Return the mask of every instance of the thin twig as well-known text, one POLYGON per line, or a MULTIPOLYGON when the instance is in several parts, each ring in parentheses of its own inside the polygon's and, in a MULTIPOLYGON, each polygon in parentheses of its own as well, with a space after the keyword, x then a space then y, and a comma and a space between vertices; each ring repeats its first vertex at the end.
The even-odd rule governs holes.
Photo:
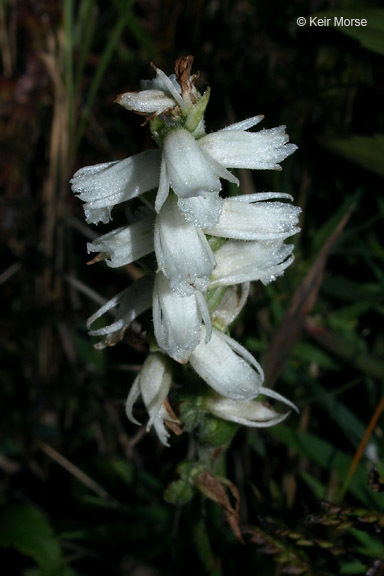
POLYGON ((97 304, 104 305, 106 301, 106 299, 100 295, 95 291, 91 288, 78 279, 68 274, 64 276, 65 280, 80 292, 84 294, 91 300, 97 303, 97 304))
POLYGON ((46 442, 39 441, 39 446, 41 450, 61 466, 68 472, 75 477, 83 484, 99 496, 104 499, 109 499, 111 498, 108 492, 75 465, 57 451, 51 446, 45 443, 46 442))
POLYGON ((10 279, 13 275, 19 271, 21 267, 21 263, 19 262, 15 262, 0 274, 0 285, 4 283, 10 279))
POLYGON ((339 501, 341 502, 343 499, 358 465, 363 455, 364 451, 373 432, 376 426, 381 414, 384 409, 384 394, 377 406, 373 415, 368 425, 361 441, 356 451, 348 471, 340 493, 339 501))

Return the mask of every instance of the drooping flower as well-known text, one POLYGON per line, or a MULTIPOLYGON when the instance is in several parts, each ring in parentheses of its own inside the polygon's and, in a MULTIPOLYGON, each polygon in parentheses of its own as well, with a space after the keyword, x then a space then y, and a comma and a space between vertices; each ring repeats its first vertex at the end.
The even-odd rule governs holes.
POLYGON ((99 252, 106 261, 107 265, 111 267, 118 267, 123 266, 135 261, 154 251, 153 230, 155 220, 153 215, 149 215, 125 227, 119 228, 101 236, 92 242, 87 244, 87 248, 88 252, 99 252))
POLYGON ((223 204, 223 209, 217 224, 211 227, 205 227, 204 232, 207 234, 240 240, 283 240, 299 232, 298 221, 301 208, 282 202, 271 202, 267 200, 284 199, 293 200, 289 194, 268 192, 248 195, 242 195, 235 197, 224 199, 223 204))
POLYGON ((180 200, 202 196, 208 199, 212 196, 212 201, 206 208, 212 213, 210 219, 212 225, 217 222, 221 211, 221 203, 217 203, 218 194, 221 189, 220 177, 238 184, 238 179, 236 178, 201 149, 198 141, 186 129, 178 128, 171 131, 164 139, 160 181, 156 202, 156 211, 160 210, 168 195, 170 186, 180 200))
POLYGON ((204 322, 206 340, 209 340, 212 331, 211 320, 206 302, 201 292, 195 289, 187 295, 182 296, 178 293, 170 289, 168 282, 162 272, 157 272, 153 293, 153 317, 155 337, 161 349, 178 362, 186 363, 200 341, 204 322))
POLYGON ((116 102, 129 110, 133 111, 140 114, 154 114, 159 115, 169 111, 177 106, 186 117, 193 106, 201 97, 194 84, 195 76, 190 74, 193 57, 179 58, 176 64, 176 70, 177 74, 172 74, 168 76, 161 70, 153 65, 157 77, 152 80, 142 80, 141 83, 142 90, 138 92, 130 92, 121 94, 116 98, 116 102))
POLYGON ((201 378, 218 393, 223 396, 235 400, 247 400, 255 398, 260 392, 264 378, 262 368, 250 353, 233 339, 216 329, 213 329, 211 339, 207 343, 204 326, 202 328, 201 341, 192 353, 189 360, 191 365, 201 378))
POLYGON ((197 226, 204 227, 213 226, 218 222, 221 212, 222 206, 218 199, 218 194, 221 188, 220 177, 238 185, 240 181, 229 172, 227 168, 280 169, 279 163, 296 150, 296 146, 288 143, 288 137, 285 133, 285 126, 254 133, 246 131, 261 121, 262 117, 258 116, 229 126, 215 133, 203 136, 196 140, 187 130, 180 128, 171 131, 164 140, 160 182, 156 203, 156 211, 160 210, 167 196, 170 186, 174 191, 180 200, 179 205, 187 218, 197 226), (201 214, 193 208, 198 203, 190 204, 186 201, 201 196, 205 198, 205 210, 210 215, 202 220, 201 214))
POLYGON ((159 180, 161 154, 159 150, 149 150, 123 160, 99 164, 82 168, 76 172, 70 182, 74 193, 85 203, 84 210, 87 222, 95 224, 99 222, 108 223, 111 218, 111 210, 116 205, 134 198, 157 187, 159 180))
POLYGON ((264 116, 256 116, 228 126, 223 129, 205 136, 200 139, 199 143, 206 153, 220 164, 228 168, 265 169, 281 170, 280 163, 297 149, 296 145, 289 143, 289 137, 285 132, 286 126, 281 126, 270 129, 264 129, 258 132, 248 132, 248 130, 256 125, 262 120, 264 116))
POLYGON ((259 280, 264 284, 268 284, 282 274, 287 267, 293 262, 294 258, 292 255, 294 245, 286 245, 279 241, 271 242, 228 240, 224 245, 215 252, 216 266, 210 279, 210 288, 221 286, 225 286, 259 280))
POLYGON ((159 268, 168 279, 171 290, 175 290, 184 295, 191 295, 197 289, 204 292, 206 289, 215 264, 215 260, 212 251, 206 238, 202 231, 186 220, 178 207, 176 197, 172 194, 167 200, 157 217, 154 232, 154 242, 157 261, 159 268))
POLYGON ((273 426, 280 423, 288 417, 290 411, 281 414, 272 409, 261 402, 254 400, 235 400, 223 397, 217 394, 210 394, 205 399, 204 403, 206 408, 216 417, 249 427, 253 427, 257 428, 273 426))
POLYGON ((171 383, 172 375, 167 361, 164 355, 157 353, 152 353, 145 360, 142 367, 131 388, 126 403, 126 413, 129 420, 138 425, 141 425, 134 417, 132 412, 133 406, 139 397, 141 395, 149 415, 149 420, 147 424, 147 432, 153 426, 159 438, 163 445, 169 446, 168 439, 169 433, 165 427, 164 421, 177 422, 167 407, 166 402, 171 383))
POLYGON ((196 139, 185 128, 174 128, 164 137, 162 156, 158 150, 150 150, 124 160, 82 168, 75 174, 71 181, 73 191, 85 202, 84 209, 88 223, 109 222, 112 208, 117 204, 129 200, 158 187, 155 205, 156 211, 159 212, 169 194, 170 186, 179 198, 179 205, 186 218, 202 229, 217 225, 224 204, 218 193, 221 189, 220 177, 238 185, 239 180, 226 169, 234 167, 279 169, 278 163, 294 152, 297 146, 287 143, 288 138, 283 127, 252 133, 247 132, 244 127, 253 127, 259 120, 252 119, 232 125, 218 132, 196 139), (231 146, 231 138, 235 134, 237 139, 231 146), (215 138, 216 133, 221 137, 215 138), (247 155, 243 156, 246 148, 247 155))
POLYGON ((117 344, 123 337, 126 330, 133 321, 144 312, 150 308, 152 303, 153 279, 148 276, 144 276, 111 299, 87 320, 87 328, 91 336, 105 336, 102 340, 95 345, 95 348, 100 349, 117 344), (91 329, 92 325, 103 315, 117 306, 117 312, 115 321, 111 324, 99 329, 91 329))

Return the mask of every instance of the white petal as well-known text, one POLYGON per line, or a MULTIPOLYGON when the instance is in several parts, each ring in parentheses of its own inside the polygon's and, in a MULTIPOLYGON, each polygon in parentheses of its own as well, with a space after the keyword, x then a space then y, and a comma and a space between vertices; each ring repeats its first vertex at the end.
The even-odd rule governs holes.
POLYGON ((107 265, 111 267, 119 267, 130 263, 150 253, 154 250, 153 235, 154 217, 150 216, 142 219, 128 226, 114 230, 100 237, 91 243, 87 244, 88 252, 97 252, 104 253, 109 259, 106 260, 107 265))
POLYGON ((135 318, 151 307, 153 282, 152 278, 145 276, 138 280, 131 286, 120 293, 109 301, 87 320, 87 325, 90 335, 95 336, 106 336, 103 340, 96 344, 94 348, 101 349, 116 344, 123 336, 125 331, 135 318), (104 314, 117 305, 118 309, 115 322, 103 328, 95 330, 91 330, 92 324, 104 314))
POLYGON ((147 426, 147 431, 153 425, 160 440, 165 446, 169 446, 167 441, 169 434, 164 425, 164 419, 174 421, 167 411, 164 404, 170 389, 171 381, 171 373, 165 357, 157 352, 149 355, 145 361, 139 374, 135 380, 130 391, 126 404, 126 415, 133 423, 140 424, 133 416, 132 411, 133 406, 140 394, 150 417, 147 426))
POLYGON ((230 198, 232 200, 248 204, 255 202, 259 202, 267 200, 276 199, 280 198, 287 199, 293 201, 292 195, 286 193, 276 192, 263 192, 261 193, 247 194, 235 196, 230 198))
POLYGON ((243 425, 250 427, 267 427, 275 425, 283 421, 289 414, 289 412, 282 414, 278 413, 259 402, 251 400, 245 401, 233 400, 215 395, 206 399, 205 403, 210 412, 217 417, 243 425))
POLYGON ((130 390, 125 406, 125 411, 127 416, 130 421, 140 426, 140 422, 135 419, 133 415, 133 407, 140 395, 140 388, 139 384, 140 380, 140 373, 134 381, 130 390))
POLYGON ((161 114, 166 110, 174 107, 176 104, 175 100, 161 90, 155 90, 145 90, 138 92, 129 93, 124 93, 118 96, 115 101, 127 109, 130 110, 141 113, 154 113, 161 114))
POLYGON ((209 161, 200 148, 199 144, 189 132, 182 128, 178 128, 170 132, 165 138, 163 152, 167 165, 167 170, 170 184, 176 194, 181 198, 188 198, 194 196, 204 195, 208 192, 216 192, 220 191, 221 187, 220 181, 211 165, 209 161))
POLYGON ((238 130, 248 130, 248 129, 253 127, 260 123, 263 119, 265 115, 258 115, 238 122, 230 125, 220 130, 219 132, 238 130))
POLYGON ((181 88, 176 78, 176 74, 171 74, 170 76, 166 76, 164 72, 156 68, 157 76, 156 78, 149 80, 141 80, 140 84, 143 90, 160 90, 170 95, 171 93, 169 89, 171 83, 172 87, 172 94, 175 90, 179 96, 181 93, 181 88))
POLYGON ((223 396, 236 400, 248 400, 256 397, 263 382, 263 374, 261 368, 254 358, 241 346, 231 338, 214 329, 210 341, 205 344, 205 330, 203 326, 202 333, 202 338, 200 343, 193 352, 190 359, 190 363, 196 372, 217 392, 223 396))
POLYGON ((214 257, 204 234, 191 223, 186 221, 178 207, 176 198, 172 193, 167 200, 156 219, 154 235, 155 250, 158 266, 169 280, 171 289, 176 290, 183 295, 192 294, 194 287, 203 292, 206 288, 215 263, 214 257))
MULTIPOLYGON (((256 195, 250 195, 250 198, 243 197, 229 198, 224 200, 223 209, 219 221, 215 226, 206 228, 205 233, 212 235, 243 240, 267 240, 284 239, 298 232, 300 229, 297 225, 301 208, 285 203, 279 202, 260 202, 256 195)), ((266 195, 261 194, 262 198, 266 195)))
POLYGON ((219 195, 219 193, 213 192, 204 195, 188 198, 180 198, 178 201, 178 206, 183 213, 186 220, 192 223, 197 227, 202 229, 215 226, 219 221, 223 206, 223 200, 219 195))
POLYGON ((222 130, 202 137, 199 141, 200 146, 218 162, 228 168, 271 169, 280 169, 279 162, 283 161, 286 157, 293 153, 297 148, 294 144, 288 144, 289 137, 285 133, 285 126, 278 127, 253 133, 240 130, 222 130))
MULTIPOLYGON (((164 424, 164 420, 173 421, 170 417, 167 411, 164 406, 161 406, 159 411, 156 416, 153 422, 153 426, 160 441, 164 446, 169 447, 170 445, 168 441, 170 434, 166 428, 164 424)), ((147 429, 148 431, 148 426, 147 429)))
POLYGON ((88 223, 109 222, 111 210, 115 205, 129 200, 158 186, 160 173, 160 160, 161 156, 159 150, 150 150, 120 161, 112 162, 85 167, 77 171, 71 180, 73 192, 78 195, 80 199, 86 203, 84 209, 88 223))
POLYGON ((262 387, 261 387, 259 391, 259 393, 265 396, 272 398, 281 402, 287 405, 297 412, 298 414, 299 412, 297 406, 280 394, 268 388, 262 387))
POLYGON ((167 167, 164 155, 161 160, 160 175, 160 180, 155 202, 155 209, 158 214, 162 207, 168 196, 169 192, 169 181, 167 171, 167 167))
POLYGON ((281 242, 273 242, 243 241, 229 240, 220 248, 215 252, 216 266, 211 277, 209 289, 219 286, 226 286, 239 283, 259 280, 267 284, 283 273, 286 268, 293 262, 294 258, 291 254, 293 250, 293 245, 286 245, 281 242))
POLYGON ((200 342, 203 318, 208 325, 207 332, 211 332, 210 318, 204 298, 198 298, 194 292, 189 296, 181 296, 169 288, 167 279, 160 271, 156 277, 153 295, 153 316, 155 337, 159 346, 177 362, 186 363, 192 352, 200 342))
POLYGON ((169 78, 161 69, 157 68, 156 69, 157 76, 165 90, 167 90, 183 111, 184 109, 184 102, 180 94, 181 93, 181 89, 176 79, 175 75, 171 75, 169 78))
POLYGON ((150 428, 160 409, 167 397, 169 392, 171 381, 171 374, 166 360, 163 355, 158 354, 150 354, 145 361, 140 373, 140 389, 143 400, 150 417, 148 428, 150 428))

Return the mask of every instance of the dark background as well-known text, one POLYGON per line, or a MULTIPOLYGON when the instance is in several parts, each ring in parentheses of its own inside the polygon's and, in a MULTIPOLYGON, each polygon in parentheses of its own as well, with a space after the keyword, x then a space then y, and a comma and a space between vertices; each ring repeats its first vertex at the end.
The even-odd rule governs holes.
MULTIPOLYGON (((384 51, 384 11, 379 1, 204 1, 2 1, 0 23, 1 78, 0 83, 1 289, 0 332, 0 543, 6 575, 116 575, 149 576, 199 573, 213 575, 328 574, 383 574, 383 546, 379 536, 384 525, 384 501, 379 477, 383 472, 383 299, 384 51), (303 209, 300 235, 295 238, 296 260, 283 277, 268 287, 254 285, 248 306, 231 333, 263 362, 268 382, 300 407, 300 413, 274 429, 239 431, 226 456, 222 472, 240 489, 243 544, 236 541, 219 506, 197 493, 189 504, 178 506, 164 502, 164 489, 178 477, 176 467, 193 454, 194 435, 172 436, 170 449, 162 448, 154 435, 127 422, 122 408, 130 386, 147 353, 146 343, 130 337, 113 349, 95 352, 84 323, 102 302, 124 288, 136 273, 133 266, 113 271, 100 263, 87 268, 86 241, 95 234, 84 222, 81 202, 73 197, 67 180, 81 166, 123 158, 155 146, 143 121, 112 102, 118 93, 139 89, 139 80, 153 77, 150 61, 170 75, 177 56, 194 54, 199 89, 212 88, 206 119, 208 132, 250 116, 264 114, 263 128, 284 124, 298 151, 283 163, 283 171, 241 174, 243 191, 287 191, 303 209), (297 17, 332 12, 369 20, 366 28, 298 27, 297 17), (327 508, 324 499, 336 505, 327 508)), ((182 371, 174 376, 179 384, 184 377, 182 371)))

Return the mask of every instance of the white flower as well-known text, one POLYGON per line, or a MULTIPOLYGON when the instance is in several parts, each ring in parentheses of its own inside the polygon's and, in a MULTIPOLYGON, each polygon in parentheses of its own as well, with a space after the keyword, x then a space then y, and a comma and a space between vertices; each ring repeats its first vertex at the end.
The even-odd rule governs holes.
POLYGON ((82 168, 76 172, 70 182, 74 193, 78 195, 81 200, 85 202, 84 209, 87 223, 96 223, 100 222, 107 223, 111 220, 111 210, 116 205, 136 197, 148 191, 157 187, 159 182, 160 162, 161 155, 159 150, 149 150, 123 160, 99 164, 82 168))
MULTIPOLYGON (((154 67, 156 72, 157 77, 152 80, 141 80, 142 91, 138 92, 120 94, 115 101, 124 107, 140 114, 160 114, 167 112, 178 106, 185 117, 187 116, 194 104, 201 97, 194 85, 195 75, 190 75, 188 80, 186 80, 186 74, 181 71, 183 77, 182 82, 185 82, 184 90, 182 90, 175 73, 168 76, 158 68, 154 67)), ((190 62, 190 69, 193 58, 190 62)))
POLYGON ((153 113, 160 114, 173 107, 177 104, 174 99, 166 94, 164 90, 149 89, 131 93, 124 93, 118 96, 115 101, 127 109, 143 114, 148 114, 153 113))
MULTIPOLYGON (((217 394, 212 394, 205 399, 205 406, 213 415, 219 418, 250 427, 269 427, 278 424, 284 420, 290 413, 289 411, 282 414, 278 413, 261 402, 253 400, 249 400, 243 401, 230 399, 222 397, 217 394)), ((292 404, 287 401, 290 406, 292 404)))
POLYGON ((118 294, 104 305, 94 314, 87 320, 87 327, 91 336, 105 336, 105 338, 95 345, 95 348, 100 349, 117 344, 123 338, 125 330, 127 329, 134 319, 151 307, 152 301, 153 279, 147 276, 143 276, 132 285, 118 294), (97 319, 116 306, 118 307, 115 322, 103 328, 91 330, 91 326, 97 319))
POLYGON ((119 228, 101 236, 92 242, 87 244, 88 252, 98 252, 102 254, 106 260, 107 265, 111 267, 119 267, 130 263, 154 251, 153 233, 154 221, 154 216, 149 215, 128 226, 119 228))
POLYGON ((232 285, 225 288, 219 287, 209 293, 209 303, 211 306, 211 299, 216 299, 216 292, 219 299, 218 305, 215 305, 211 316, 213 325, 223 331, 225 331, 229 325, 233 322, 240 313, 244 306, 248 297, 250 285, 250 282, 240 284, 232 285))
POLYGON ((136 92, 130 92, 124 93, 118 96, 115 101, 127 109, 138 113, 147 114, 161 114, 173 108, 178 105, 182 107, 184 103, 181 94, 181 89, 179 84, 176 79, 176 75, 173 74, 168 77, 160 69, 156 68, 157 77, 153 80, 141 80, 142 91, 136 92))
MULTIPOLYGON (((263 118, 259 116, 229 126, 215 133, 203 136, 197 140, 185 129, 179 128, 171 131, 164 139, 160 181, 156 203, 156 211, 160 210, 168 194, 170 185, 181 201, 202 196, 206 198, 207 207, 210 213, 209 219, 203 223, 190 207, 186 213, 187 217, 193 221, 195 225, 212 226, 217 222, 221 212, 217 207, 217 199, 221 186, 219 178, 224 178, 238 185, 238 180, 226 168, 280 169, 279 163, 296 150, 296 146, 288 143, 289 136, 285 134, 285 126, 265 130, 255 133, 245 131, 257 124, 263 118), (209 204, 209 197, 213 197, 212 204, 209 204)), ((181 210, 186 209, 180 204, 181 210)))
POLYGON ((112 208, 117 204, 129 200, 158 186, 155 207, 158 213, 167 198, 170 185, 179 199, 179 205, 186 218, 202 229, 217 225, 222 209, 222 201, 219 196, 221 188, 220 177, 238 185, 238 179, 229 172, 226 168, 237 167, 264 169, 268 168, 279 169, 278 163, 296 150, 296 145, 286 143, 288 139, 283 126, 251 134, 245 130, 260 122, 260 116, 230 126, 218 132, 204 136, 196 140, 188 130, 181 128, 172 129, 164 139, 162 154, 157 150, 150 150, 121 161, 100 164, 83 168, 76 172, 71 181, 73 191, 86 203, 84 209, 88 223, 109 222, 112 208))
POLYGON ((292 253, 294 245, 284 245, 281 241, 269 242, 229 240, 215 252, 216 266, 210 279, 209 289, 219 286, 227 286, 244 282, 261 280, 265 285, 275 280, 277 276, 282 275, 284 271, 294 260, 292 253))
MULTIPOLYGON (((209 222, 213 225, 217 222, 221 211, 221 203, 216 202, 221 189, 220 176, 238 184, 236 178, 201 150, 198 140, 193 137, 190 132, 182 128, 173 129, 165 138, 163 145, 159 187, 155 205, 157 212, 159 212, 168 195, 170 186, 180 199, 188 199, 193 197, 204 196, 206 200, 206 208, 209 212, 209 222), (212 203, 209 202, 212 197, 212 203)), ((195 224, 198 224, 195 217, 195 224)))
POLYGON ((209 343, 205 342, 205 330, 203 326, 200 343, 191 354, 190 363, 194 369, 216 392, 225 397, 235 400, 249 400, 256 397, 260 393, 264 377, 262 368, 250 353, 233 339, 214 328, 209 343))
POLYGON ((268 169, 281 170, 279 163, 296 150, 298 146, 288 143, 289 137, 285 132, 285 126, 281 126, 270 129, 264 129, 259 132, 247 132, 247 130, 260 122, 264 116, 257 116, 228 126, 221 130, 202 137, 199 141, 200 147, 216 161, 227 168, 268 169))
POLYGON ((146 360, 130 391, 126 405, 127 418, 138 424, 132 413, 133 405, 141 394, 149 415, 148 429, 153 425, 162 443, 167 446, 168 434, 163 421, 178 423, 167 400, 172 378, 164 353, 183 365, 188 362, 198 375, 213 389, 205 406, 218 417, 249 426, 269 426, 286 418, 260 402, 259 395, 265 395, 295 407, 277 393, 263 388, 264 375, 261 366, 247 350, 223 332, 239 313, 246 301, 250 281, 259 280, 266 284, 285 271, 293 260, 292 247, 284 245, 284 240, 299 231, 298 220, 300 209, 281 201, 293 198, 287 194, 269 192, 223 199, 221 178, 239 186, 239 180, 229 169, 280 169, 279 163, 296 150, 282 126, 257 132, 250 132, 264 117, 258 116, 233 124, 212 134, 206 134, 204 116, 210 93, 209 88, 201 95, 195 86, 196 75, 191 74, 193 56, 177 59, 174 75, 168 76, 156 67, 156 79, 141 82, 142 91, 120 94, 116 101, 127 109, 147 116, 153 138, 159 147, 126 159, 86 167, 77 171, 71 181, 73 191, 84 203, 87 223, 110 222, 112 207, 143 195, 142 202, 146 207, 136 221, 101 236, 88 244, 88 251, 100 253, 92 261, 104 259, 109 267, 124 266, 155 252, 155 257, 146 258, 143 264, 149 267, 148 274, 110 300, 88 319, 87 325, 90 335, 102 337, 95 347, 100 349, 117 343, 134 320, 152 307, 154 332, 158 347, 146 360), (116 307, 114 322, 99 329, 98 319, 116 307))
POLYGON ((219 194, 207 192, 207 193, 196 197, 186 198, 179 198, 178 205, 186 220, 192 223, 197 227, 203 229, 214 224, 220 216, 223 206, 223 201, 219 194))
POLYGON ((159 346, 170 356, 178 362, 183 363, 187 362, 193 351, 200 342, 203 322, 206 328, 205 333, 206 341, 210 338, 212 329, 211 321, 206 302, 202 293, 196 290, 187 296, 181 296, 169 288, 168 281, 160 271, 156 276, 153 294, 153 316, 155 337, 159 346))
POLYGON ((193 293, 195 288, 205 291, 215 264, 214 256, 206 238, 202 231, 186 220, 177 205, 177 198, 172 194, 167 200, 156 219, 154 234, 154 242, 157 261, 159 268, 169 280, 171 290, 176 290, 183 295, 189 295, 193 293))
POLYGON ((301 209, 286 203, 278 202, 264 202, 270 200, 280 198, 293 199, 289 194, 268 192, 248 195, 242 195, 224 200, 222 213, 218 222, 215 226, 203 229, 206 234, 242 240, 269 240, 284 239, 299 232, 298 220, 301 209))
POLYGON ((143 365, 130 390, 126 403, 126 413, 129 420, 136 424, 141 425, 133 416, 132 410, 134 404, 141 394, 150 418, 147 425, 147 432, 153 425, 158 436, 163 445, 169 446, 168 440, 169 434, 164 425, 164 420, 172 422, 177 422, 173 416, 169 413, 165 404, 170 387, 171 381, 171 373, 165 357, 159 353, 153 353, 148 356, 143 365))
POLYGON ((140 84, 143 90, 159 90, 163 92, 174 99, 174 100, 179 102, 179 98, 181 95, 181 88, 176 78, 176 74, 172 74, 168 76, 159 68, 155 68, 156 74, 156 78, 149 80, 141 80, 140 84))

